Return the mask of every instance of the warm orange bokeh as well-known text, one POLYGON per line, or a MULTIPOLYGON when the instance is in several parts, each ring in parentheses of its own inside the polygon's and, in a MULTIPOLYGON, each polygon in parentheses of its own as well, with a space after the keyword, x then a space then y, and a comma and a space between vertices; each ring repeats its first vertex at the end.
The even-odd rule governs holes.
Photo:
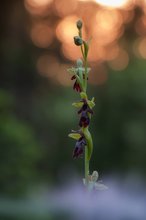
POLYGON ((115 59, 109 62, 110 67, 115 70, 121 70, 125 69, 128 65, 129 61, 129 57, 127 52, 125 50, 121 49, 119 49, 119 52, 115 58, 115 59))
POLYGON ((77 8, 78 2, 77 0, 54 0, 54 7, 56 11, 56 14, 61 17, 64 17, 69 15, 75 12, 77 8))
POLYGON ((51 4, 53 1, 54 0, 25 0, 24 3, 26 8, 30 14, 35 15, 41 15, 39 16, 43 15, 41 16, 48 14, 48 8, 51 4))
POLYGON ((120 7, 126 7, 126 5, 131 1, 127 0, 96 0, 94 1, 104 6, 110 7, 114 7, 114 8, 118 7, 122 8, 120 7))
POLYGON ((138 46, 140 46, 138 48, 140 56, 145 59, 146 59, 146 36, 144 39, 143 37, 140 41, 138 46))
POLYGON ((36 24, 32 27, 31 32, 31 38, 34 44, 39 47, 42 48, 46 48, 52 43, 54 35, 53 37, 53 31, 48 25, 41 23, 43 24, 36 24))
POLYGON ((78 33, 77 29, 75 25, 76 22, 79 18, 75 15, 71 15, 73 16, 68 16, 60 21, 57 26, 56 31, 56 35, 59 40, 63 43, 73 44, 73 36, 79 35, 78 34, 78 33))
MULTIPOLYGON (((110 68, 117 70, 123 70, 128 66, 129 60, 129 56, 126 50, 120 45, 119 41, 125 30, 125 25, 133 19, 134 15, 134 9, 133 11, 134 4, 136 4, 143 8, 143 16, 141 16, 135 25, 135 29, 140 39, 134 43, 133 50, 135 55, 146 59, 146 17, 145 0, 140 1, 124 0, 67 0, 24 0, 25 6, 31 16, 32 20, 30 35, 33 43, 38 47, 52 49, 54 44, 52 43, 56 40, 60 42, 60 45, 58 53, 66 60, 75 62, 75 60, 81 57, 81 53, 80 48, 74 45, 73 38, 74 36, 78 35, 78 31, 76 27, 76 21, 81 18, 83 22, 83 38, 87 40, 92 37, 89 53, 89 61, 95 70, 99 70, 102 75, 98 74, 95 76, 91 76, 90 83, 103 84, 107 79, 107 72, 101 63, 108 62, 110 68)), ((37 65, 38 72, 52 79, 54 79, 64 85, 70 85, 70 80, 64 69, 68 66, 68 62, 63 64, 60 60, 49 54, 42 55, 38 60, 37 65), (55 72, 59 71, 59 75, 55 72)))

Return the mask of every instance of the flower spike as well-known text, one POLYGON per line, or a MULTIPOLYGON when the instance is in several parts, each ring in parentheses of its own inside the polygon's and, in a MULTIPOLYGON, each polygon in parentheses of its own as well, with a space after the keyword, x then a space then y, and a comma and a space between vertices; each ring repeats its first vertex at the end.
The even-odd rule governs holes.
POLYGON ((81 20, 76 21, 76 26, 78 30, 78 36, 74 36, 74 41, 75 45, 80 47, 82 56, 82 59, 78 59, 76 63, 76 67, 69 68, 68 71, 72 76, 71 75, 71 80, 75 80, 73 87, 74 90, 80 93, 80 96, 81 100, 72 104, 74 107, 79 108, 78 113, 80 117, 79 120, 79 125, 80 129, 77 131, 73 131, 68 136, 76 140, 75 146, 73 152, 73 158, 79 158, 83 156, 84 153, 85 167, 85 177, 83 180, 84 184, 90 192, 91 188, 92 190, 98 189, 105 188, 104 185, 100 184, 98 180, 98 172, 96 171, 95 170, 91 176, 89 170, 89 165, 93 150, 93 143, 91 134, 89 130, 90 121, 93 114, 93 110, 92 109, 95 105, 94 99, 93 97, 90 101, 88 98, 87 91, 87 87, 90 68, 88 66, 88 55, 91 38, 87 41, 85 41, 82 37, 82 27, 83 25, 81 20))

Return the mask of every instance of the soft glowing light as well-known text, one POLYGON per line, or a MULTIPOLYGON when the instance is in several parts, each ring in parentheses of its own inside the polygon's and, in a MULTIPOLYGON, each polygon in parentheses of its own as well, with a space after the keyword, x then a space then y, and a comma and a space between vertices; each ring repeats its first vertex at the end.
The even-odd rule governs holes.
POLYGON ((88 57, 89 61, 94 62, 98 60, 98 61, 103 60, 104 60, 105 56, 105 50, 99 43, 95 38, 93 38, 91 43, 90 46, 89 55, 88 57))
POLYGON ((49 14, 48 6, 52 3, 53 0, 25 0, 24 4, 26 9, 27 9, 28 12, 34 15, 44 15, 42 16, 49 14))
POLYGON ((95 23, 95 15, 99 9, 99 7, 95 2, 91 2, 89 1, 85 3, 79 3, 78 7, 79 9, 76 13, 78 14, 81 19, 82 17, 82 19, 86 25, 86 27, 90 33, 91 26, 95 23))
MULTIPOLYGON (((77 35, 78 35, 78 31, 76 27, 76 22, 79 18, 76 16, 69 16, 67 17, 62 20, 61 21, 58 25, 56 29, 56 33, 57 37, 60 41, 64 43, 73 44, 73 37, 77 35)), ((83 31, 84 33, 84 28, 83 31)))
POLYGON ((52 30, 48 25, 44 24, 37 24, 32 28, 31 33, 31 38, 34 44, 39 47, 44 48, 48 47, 52 42, 53 40, 53 32, 52 30))
POLYGON ((119 51, 119 47, 115 42, 114 44, 109 46, 105 48, 105 60, 109 61, 112 60, 116 59, 117 55, 118 56, 119 51))
POLYGON ((146 16, 145 15, 141 17, 141 19, 140 17, 136 23, 135 27, 136 31, 139 35, 146 35, 146 16))
POLYGON ((98 10, 96 14, 96 19, 95 17, 97 24, 98 22, 99 29, 105 30, 109 30, 115 28, 113 27, 117 27, 117 25, 121 25, 122 21, 122 18, 120 13, 116 10, 112 10, 100 9, 102 10, 98 10))
POLYGON ((146 38, 144 38, 140 41, 138 49, 140 54, 142 58, 146 59, 146 38))
POLYGON ((111 7, 122 7, 126 5, 130 0, 96 0, 94 1, 104 6, 111 7))
POLYGON ((72 42, 72 44, 67 44, 65 43, 63 44, 61 49, 63 54, 66 58, 71 60, 74 61, 80 57, 81 56, 81 52, 79 47, 75 46, 72 42))
POLYGON ((115 70, 123 70, 127 67, 129 62, 129 58, 128 54, 125 50, 121 49, 120 49, 118 54, 117 57, 113 60, 109 62, 110 67, 115 70))
POLYGON ((122 32, 122 28, 123 20, 120 12, 114 10, 101 9, 97 11, 95 17, 94 25, 92 25, 91 30, 91 35, 98 40, 99 44, 102 45, 106 45, 113 42, 116 39, 120 36, 122 32))
POLYGON ((89 57, 89 61, 93 62, 98 61, 103 61, 107 60, 107 61, 115 59, 117 56, 119 51, 119 47, 116 42, 105 47, 100 44, 98 40, 94 39, 93 38, 91 45, 90 44, 89 57))
POLYGON ((127 23, 131 22, 132 18, 133 20, 134 15, 134 11, 132 10, 123 10, 121 14, 123 19, 123 23, 127 23))
POLYGON ((66 16, 72 13, 76 10, 77 6, 77 2, 78 4, 77 0, 66 0, 68 1, 64 0, 56 0, 54 1, 54 5, 57 15, 58 15, 62 17, 66 16))
POLYGON ((26 0, 27 3, 32 6, 36 7, 45 6, 51 3, 53 1, 51 0, 26 0))

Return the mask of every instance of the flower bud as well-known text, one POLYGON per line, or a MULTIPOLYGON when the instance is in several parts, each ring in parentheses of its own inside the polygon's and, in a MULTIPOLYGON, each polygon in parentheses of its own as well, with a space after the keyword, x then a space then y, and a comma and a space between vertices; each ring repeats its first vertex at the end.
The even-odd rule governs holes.
POLYGON ((83 40, 78 36, 76 36, 75 35, 74 40, 75 45, 80 46, 83 44, 83 40))
POLYGON ((77 28, 80 30, 82 27, 82 21, 80 20, 78 20, 76 24, 77 28))
POLYGON ((77 62, 77 66, 78 68, 83 66, 83 63, 81 59, 78 59, 77 62))

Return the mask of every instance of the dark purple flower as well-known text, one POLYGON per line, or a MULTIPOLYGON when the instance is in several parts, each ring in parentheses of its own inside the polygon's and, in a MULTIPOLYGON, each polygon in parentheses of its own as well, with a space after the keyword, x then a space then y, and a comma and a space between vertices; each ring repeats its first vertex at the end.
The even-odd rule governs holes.
POLYGON ((83 155, 85 144, 86 146, 86 141, 84 137, 85 136, 81 136, 79 139, 79 141, 78 139, 75 145, 75 148, 73 152, 73 158, 77 158, 83 155))
POLYGON ((83 100, 83 105, 79 111, 78 110, 78 114, 81 114, 81 117, 79 122, 79 126, 82 127, 87 127, 89 125, 90 121, 89 113, 92 114, 93 114, 93 111, 92 110, 88 105, 86 100, 83 100))
POLYGON ((89 125, 90 121, 89 117, 87 112, 83 111, 85 112, 82 112, 81 117, 79 122, 79 126, 82 127, 87 127, 89 125))
POLYGON ((77 91, 77 92, 81 92, 82 91, 80 85, 77 80, 75 75, 73 75, 71 79, 72 80, 76 79, 74 85, 73 84, 73 89, 77 91))

